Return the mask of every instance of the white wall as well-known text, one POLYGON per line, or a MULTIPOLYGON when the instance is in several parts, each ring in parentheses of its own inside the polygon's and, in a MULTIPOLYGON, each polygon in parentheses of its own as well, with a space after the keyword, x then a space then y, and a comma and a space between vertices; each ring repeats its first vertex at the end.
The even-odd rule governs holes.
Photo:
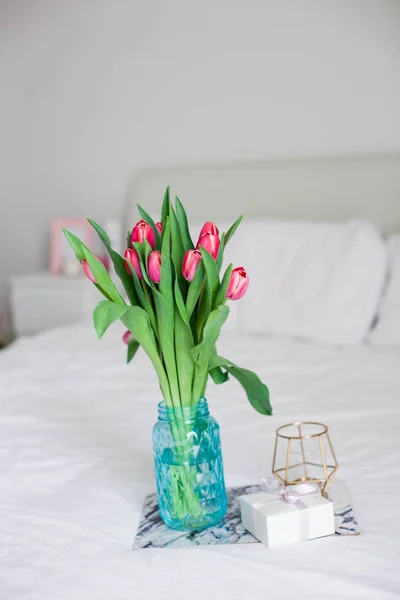
POLYGON ((53 216, 90 215, 100 220, 120 212, 128 182, 138 169, 148 165, 266 158, 272 156, 400 150, 400 3, 396 0, 167 0, 1 0, 0 5, 0 233, 0 306, 3 311, 7 276, 47 266, 48 226, 53 216))

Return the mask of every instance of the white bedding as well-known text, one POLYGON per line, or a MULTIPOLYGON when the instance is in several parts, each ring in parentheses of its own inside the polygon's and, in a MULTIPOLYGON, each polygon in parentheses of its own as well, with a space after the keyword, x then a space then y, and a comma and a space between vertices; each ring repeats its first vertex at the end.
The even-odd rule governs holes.
POLYGON ((275 416, 262 418, 249 406, 240 387, 233 382, 220 387, 210 385, 208 395, 212 412, 221 425, 226 484, 255 483, 270 472, 275 428, 279 425, 299 418, 327 422, 340 465, 339 477, 346 480, 363 534, 357 537, 334 537, 268 550, 260 544, 253 545, 131 551, 144 493, 154 489, 151 436, 159 393, 151 366, 142 352, 128 368, 124 363, 125 348, 120 341, 121 330, 115 327, 99 343, 90 324, 64 330, 55 330, 35 338, 22 340, 0 354, 0 600, 50 600, 184 599, 260 599, 391 599, 400 597, 400 350, 361 346, 337 347, 286 340, 222 336, 219 351, 241 365, 254 368, 270 386, 275 416))

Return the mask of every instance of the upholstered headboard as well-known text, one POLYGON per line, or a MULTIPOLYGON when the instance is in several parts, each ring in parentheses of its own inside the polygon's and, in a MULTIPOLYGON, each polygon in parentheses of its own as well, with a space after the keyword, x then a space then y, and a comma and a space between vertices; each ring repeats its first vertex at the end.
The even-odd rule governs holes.
POLYGON ((138 218, 136 203, 140 203, 149 212, 158 214, 166 185, 170 185, 172 195, 178 195, 184 203, 192 222, 227 220, 235 218, 242 213, 246 216, 332 221, 359 218, 374 222, 384 234, 400 231, 400 154, 305 159, 273 160, 264 162, 156 168, 144 170, 135 177, 129 189, 124 219, 128 229, 138 218))

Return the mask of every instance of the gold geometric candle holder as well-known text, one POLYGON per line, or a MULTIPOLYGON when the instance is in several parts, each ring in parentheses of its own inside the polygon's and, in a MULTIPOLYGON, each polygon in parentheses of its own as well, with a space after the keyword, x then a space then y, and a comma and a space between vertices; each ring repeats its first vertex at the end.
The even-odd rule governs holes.
POLYGON ((276 436, 272 468, 272 473, 286 485, 290 485, 303 482, 310 482, 319 483, 322 494, 332 481, 338 468, 337 462, 328 431, 328 427, 322 423, 312 422, 296 422, 279 427, 276 432, 276 436))

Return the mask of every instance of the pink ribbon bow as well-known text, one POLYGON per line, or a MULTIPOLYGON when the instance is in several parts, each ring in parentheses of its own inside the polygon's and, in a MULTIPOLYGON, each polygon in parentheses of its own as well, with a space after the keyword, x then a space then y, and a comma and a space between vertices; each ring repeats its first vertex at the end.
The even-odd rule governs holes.
POLYGON ((283 499, 292 504, 301 503, 301 497, 312 494, 320 494, 320 489, 317 483, 303 483, 287 486, 283 485, 276 478, 263 478, 262 480, 264 489, 266 493, 274 495, 280 495, 283 499))

